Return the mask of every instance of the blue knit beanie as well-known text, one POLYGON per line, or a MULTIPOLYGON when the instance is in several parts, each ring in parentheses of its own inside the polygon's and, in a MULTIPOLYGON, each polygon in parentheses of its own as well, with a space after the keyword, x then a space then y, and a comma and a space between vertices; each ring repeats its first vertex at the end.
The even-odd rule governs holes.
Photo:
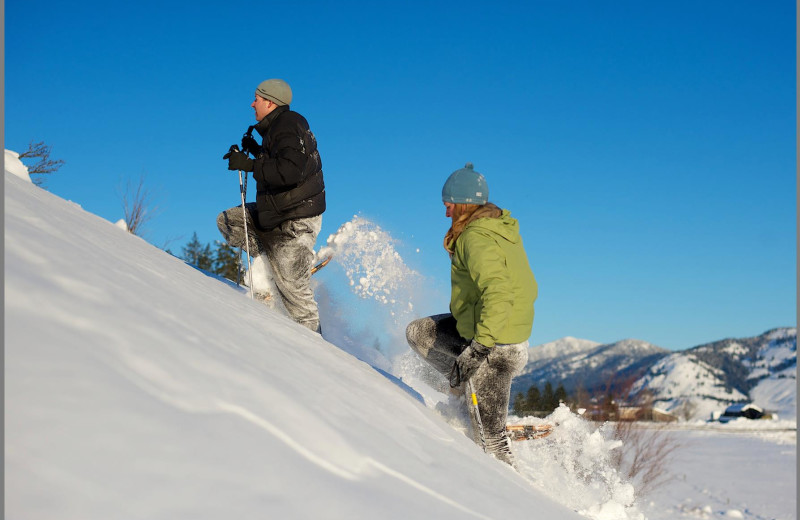
POLYGON ((462 204, 470 204, 485 205, 488 201, 489 190, 487 182, 483 175, 475 171, 472 163, 467 162, 464 168, 457 170, 450 175, 444 185, 442 191, 442 198, 443 202, 462 204))

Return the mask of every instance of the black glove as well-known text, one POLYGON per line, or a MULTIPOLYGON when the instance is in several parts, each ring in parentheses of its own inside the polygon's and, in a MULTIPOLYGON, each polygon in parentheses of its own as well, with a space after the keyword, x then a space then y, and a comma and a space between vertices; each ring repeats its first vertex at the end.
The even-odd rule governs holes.
POLYGON ((455 362, 450 374, 450 386, 454 388, 470 379, 486 358, 490 351, 490 347, 486 347, 473 339, 470 344, 458 357, 455 362))
POLYGON ((228 168, 230 170, 240 170, 248 172, 254 172, 254 160, 250 158, 244 153, 238 150, 231 149, 228 153, 223 156, 224 159, 229 161, 228 168))
POLYGON ((254 157, 258 157, 262 152, 262 148, 252 136, 245 134, 242 139, 241 146, 243 151, 253 156, 254 157))

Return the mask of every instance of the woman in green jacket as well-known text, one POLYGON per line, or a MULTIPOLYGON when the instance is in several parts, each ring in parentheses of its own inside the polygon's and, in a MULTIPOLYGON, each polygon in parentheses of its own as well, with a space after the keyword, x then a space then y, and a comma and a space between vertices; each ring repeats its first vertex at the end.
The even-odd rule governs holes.
POLYGON ((409 345, 431 365, 450 379, 451 388, 461 387, 471 400, 470 381, 477 398, 478 414, 471 413, 475 441, 479 443, 482 432, 485 450, 513 467, 514 463, 506 430, 506 423, 512 378, 521 371, 527 362, 528 341, 533 323, 537 284, 529 265, 519 232, 518 222, 509 213, 488 202, 488 188, 485 178, 468 164, 450 175, 442 189, 442 198, 452 225, 445 236, 444 245, 451 258, 451 290, 450 313, 423 318, 409 323, 406 333, 409 345))

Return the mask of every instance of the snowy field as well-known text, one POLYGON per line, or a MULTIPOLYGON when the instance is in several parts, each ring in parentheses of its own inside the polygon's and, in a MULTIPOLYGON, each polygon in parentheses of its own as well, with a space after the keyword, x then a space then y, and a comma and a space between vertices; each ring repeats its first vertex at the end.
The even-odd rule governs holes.
POLYGON ((701 426, 678 428, 670 432, 680 446, 675 452, 668 465, 671 480, 642 500, 641 508, 650 520, 665 520, 681 518, 797 519, 796 428, 794 422, 786 421, 786 430, 780 429, 782 425, 740 424, 729 424, 707 429, 701 426))
MULTIPOLYGON (((514 443, 519 473, 486 455, 465 436, 454 398, 443 394, 420 365, 405 354, 395 359, 358 342, 359 332, 349 332, 347 312, 332 313, 322 300, 324 339, 246 297, 246 291, 207 275, 105 221, 7 172, 5 176, 5 507, 6 518, 59 519, 385 518, 494 518, 625 520, 699 518, 796 519, 796 417, 708 426, 699 422, 679 425, 667 433, 681 444, 667 461, 671 479, 644 497, 609 462, 619 447, 600 427, 562 408, 548 419, 560 425, 546 439, 514 443)), ((363 292, 386 285, 370 274, 393 271, 381 268, 360 274, 344 269, 363 292)), ((402 323, 413 310, 404 305, 387 314, 402 323)), ((378 303, 392 307, 392 297, 378 303)))

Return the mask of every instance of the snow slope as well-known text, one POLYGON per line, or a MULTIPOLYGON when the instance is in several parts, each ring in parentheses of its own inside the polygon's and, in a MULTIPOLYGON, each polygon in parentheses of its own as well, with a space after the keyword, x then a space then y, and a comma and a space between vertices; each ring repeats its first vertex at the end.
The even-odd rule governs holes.
MULTIPOLYGON (((736 421, 713 428, 682 423, 674 433, 690 442, 668 462, 673 481, 631 504, 636 489, 618 476, 609 460, 623 447, 603 434, 609 431, 560 408, 548 419, 560 425, 547 439, 513 444, 520 468, 518 473, 482 453, 467 437, 453 411, 464 405, 441 393, 414 355, 389 360, 340 326, 333 315, 322 316, 328 342, 247 297, 244 290, 200 272, 116 226, 30 184, 25 177, 5 174, 5 517, 39 519, 382 518, 493 518, 625 520, 662 520, 709 518, 796 519, 796 425, 781 421, 736 421)), ((379 286, 372 274, 348 270, 364 291, 379 286)), ((387 272, 380 262, 359 266, 387 272)))
POLYGON ((13 175, 5 173, 5 493, 7 517, 32 519, 253 518, 500 518, 514 515, 561 520, 581 517, 538 490, 509 467, 485 455, 477 446, 380 373, 314 334, 243 296, 242 292, 191 267, 109 223, 13 175))

